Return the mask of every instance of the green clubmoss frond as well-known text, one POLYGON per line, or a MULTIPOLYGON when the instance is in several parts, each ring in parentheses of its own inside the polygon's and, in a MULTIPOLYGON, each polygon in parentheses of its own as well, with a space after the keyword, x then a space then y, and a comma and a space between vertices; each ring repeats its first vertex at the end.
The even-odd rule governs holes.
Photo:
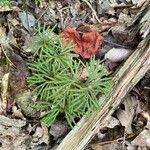
POLYGON ((74 119, 76 118, 80 118, 86 114, 100 107, 99 102, 99 95, 106 94, 110 91, 111 86, 110 80, 112 79, 108 77, 108 74, 103 64, 95 59, 94 57, 92 58, 85 64, 78 59, 77 60, 77 55, 71 53, 73 46, 67 46, 59 35, 54 34, 50 29, 44 29, 44 31, 39 30, 37 34, 34 39, 33 44, 37 47, 35 52, 36 58, 34 63, 28 65, 33 74, 28 78, 29 85, 34 88, 33 90, 37 95, 40 101, 35 103, 35 107, 45 108, 47 112, 43 117, 43 121, 49 125, 51 125, 56 119, 59 114, 64 113, 67 120, 71 128, 75 122, 74 119), (88 76, 86 80, 81 80, 79 73, 82 68, 86 69, 88 76))

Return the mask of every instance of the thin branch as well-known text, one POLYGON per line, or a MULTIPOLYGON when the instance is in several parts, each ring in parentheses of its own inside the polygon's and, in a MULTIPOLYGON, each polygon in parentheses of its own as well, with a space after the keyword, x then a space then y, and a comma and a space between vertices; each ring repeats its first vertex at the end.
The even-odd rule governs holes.
POLYGON ((89 0, 81 0, 84 2, 89 6, 93 13, 93 14, 98 22, 101 23, 101 22, 98 17, 96 12, 88 1, 89 0))
POLYGON ((109 144, 115 143, 119 143, 124 141, 124 137, 126 140, 128 140, 136 136, 138 134, 132 134, 127 137, 125 137, 124 136, 117 139, 116 139, 110 141, 100 142, 90 144, 90 147, 94 146, 96 144, 102 146, 109 144))

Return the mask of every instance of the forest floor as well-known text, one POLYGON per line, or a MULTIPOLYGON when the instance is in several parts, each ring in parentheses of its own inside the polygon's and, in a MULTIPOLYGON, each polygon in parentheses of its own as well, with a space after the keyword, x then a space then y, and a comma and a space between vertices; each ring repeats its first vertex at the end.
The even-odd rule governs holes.
MULTIPOLYGON (((45 111, 33 108, 32 103, 37 100, 36 95, 32 96, 32 89, 28 87, 27 77, 31 76, 31 71, 28 66, 28 63, 32 63, 35 59, 32 45, 34 37, 37 33, 36 29, 38 25, 52 28, 55 26, 54 34, 64 34, 69 35, 69 38, 73 40, 75 44, 78 43, 85 49, 78 52, 74 50, 75 53, 80 55, 82 59, 87 61, 91 56, 95 55, 98 60, 102 60, 108 72, 113 76, 137 47, 141 39, 140 35, 133 37, 127 29, 131 24, 134 17, 135 17, 146 0, 62 0, 64 1, 58 0, 41 1, 35 0, 13 0, 10 2, 7 0, 0 0, 0 92, 0 150, 55 150, 64 138, 71 130, 71 129, 66 120, 60 115, 54 123, 49 127, 41 121, 41 116, 45 111), (98 37, 94 37, 93 33, 98 33, 98 37), (91 36, 83 36, 90 32, 91 36), (81 40, 76 39, 82 35, 81 40), (101 37, 101 40, 97 38, 101 37)), ((122 103, 112 116, 95 135, 91 142, 87 146, 86 150, 146 150, 150 149, 150 69, 133 89, 126 96, 122 103)), ((87 76, 83 73, 84 78, 87 76)))

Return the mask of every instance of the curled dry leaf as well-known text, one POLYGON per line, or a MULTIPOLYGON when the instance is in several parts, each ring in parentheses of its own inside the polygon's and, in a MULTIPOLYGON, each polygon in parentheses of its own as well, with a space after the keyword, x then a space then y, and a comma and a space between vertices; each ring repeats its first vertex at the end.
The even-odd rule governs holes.
POLYGON ((98 129, 97 134, 98 139, 103 139, 106 135, 108 132, 104 133, 106 132, 102 132, 102 130, 111 129, 115 128, 116 126, 120 125, 120 123, 118 119, 112 116, 110 116, 104 123, 100 124, 100 128, 98 129))
POLYGON ((31 148, 34 150, 35 148, 35 150, 38 149, 46 149, 46 145, 47 146, 49 141, 48 128, 45 126, 47 125, 41 124, 43 126, 39 127, 39 125, 36 129, 35 134, 34 132, 31 144, 31 148))
POLYGON ((108 51, 105 55, 105 59, 107 60, 107 59, 111 61, 112 62, 120 62, 127 59, 130 55, 132 52, 132 50, 121 48, 112 48, 112 49, 108 51))
POLYGON ((124 107, 124 109, 122 109, 120 108, 116 113, 117 117, 122 125, 123 126, 125 127, 125 130, 127 134, 131 134, 132 132, 132 122, 138 108, 139 108, 139 104, 138 101, 139 103, 138 99, 137 101, 135 97, 128 95, 130 96, 128 96, 125 98, 123 103, 122 104, 124 107))
POLYGON ((99 48, 102 43, 102 41, 105 39, 97 32, 91 32, 83 33, 82 37, 75 29, 74 29, 70 27, 65 28, 64 30, 61 34, 67 41, 72 42, 75 46, 74 50, 72 51, 75 53, 80 55, 84 58, 89 58, 94 55, 95 55, 99 48))
POLYGON ((12 117, 16 117, 21 119, 25 119, 21 111, 21 109, 19 109, 15 106, 12 107, 12 113, 13 111, 12 117))
POLYGON ((81 24, 77 29, 77 31, 84 32, 99 32, 100 33, 105 31, 109 29, 112 25, 112 23, 105 23, 101 24, 103 23, 95 24, 89 24, 83 23, 85 24, 81 24))

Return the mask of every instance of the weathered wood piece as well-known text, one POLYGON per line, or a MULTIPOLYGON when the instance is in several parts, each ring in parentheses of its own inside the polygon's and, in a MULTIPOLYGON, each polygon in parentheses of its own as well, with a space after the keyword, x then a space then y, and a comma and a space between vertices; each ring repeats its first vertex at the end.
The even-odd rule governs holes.
POLYGON ((103 100, 102 106, 98 112, 93 112, 90 116, 82 118, 78 125, 74 127, 74 128, 65 138, 58 147, 57 150, 83 150, 100 127, 100 125, 106 121, 112 113, 116 110, 123 99, 138 82, 145 74, 150 68, 150 33, 149 28, 150 30, 150 24, 146 22, 147 23, 143 23, 143 19, 145 16, 145 21, 149 21, 150 14, 149 16, 150 11, 146 8, 150 6, 148 5, 150 4, 146 3, 141 10, 141 14, 137 14, 141 17, 136 16, 136 20, 133 21, 138 27, 139 32, 142 33, 143 40, 140 42, 137 48, 124 64, 120 69, 115 76, 113 81, 114 81, 113 87, 109 97, 104 101, 103 100), (144 28, 144 25, 146 25, 146 28, 144 28), (141 26, 142 23, 142 28, 141 26))

